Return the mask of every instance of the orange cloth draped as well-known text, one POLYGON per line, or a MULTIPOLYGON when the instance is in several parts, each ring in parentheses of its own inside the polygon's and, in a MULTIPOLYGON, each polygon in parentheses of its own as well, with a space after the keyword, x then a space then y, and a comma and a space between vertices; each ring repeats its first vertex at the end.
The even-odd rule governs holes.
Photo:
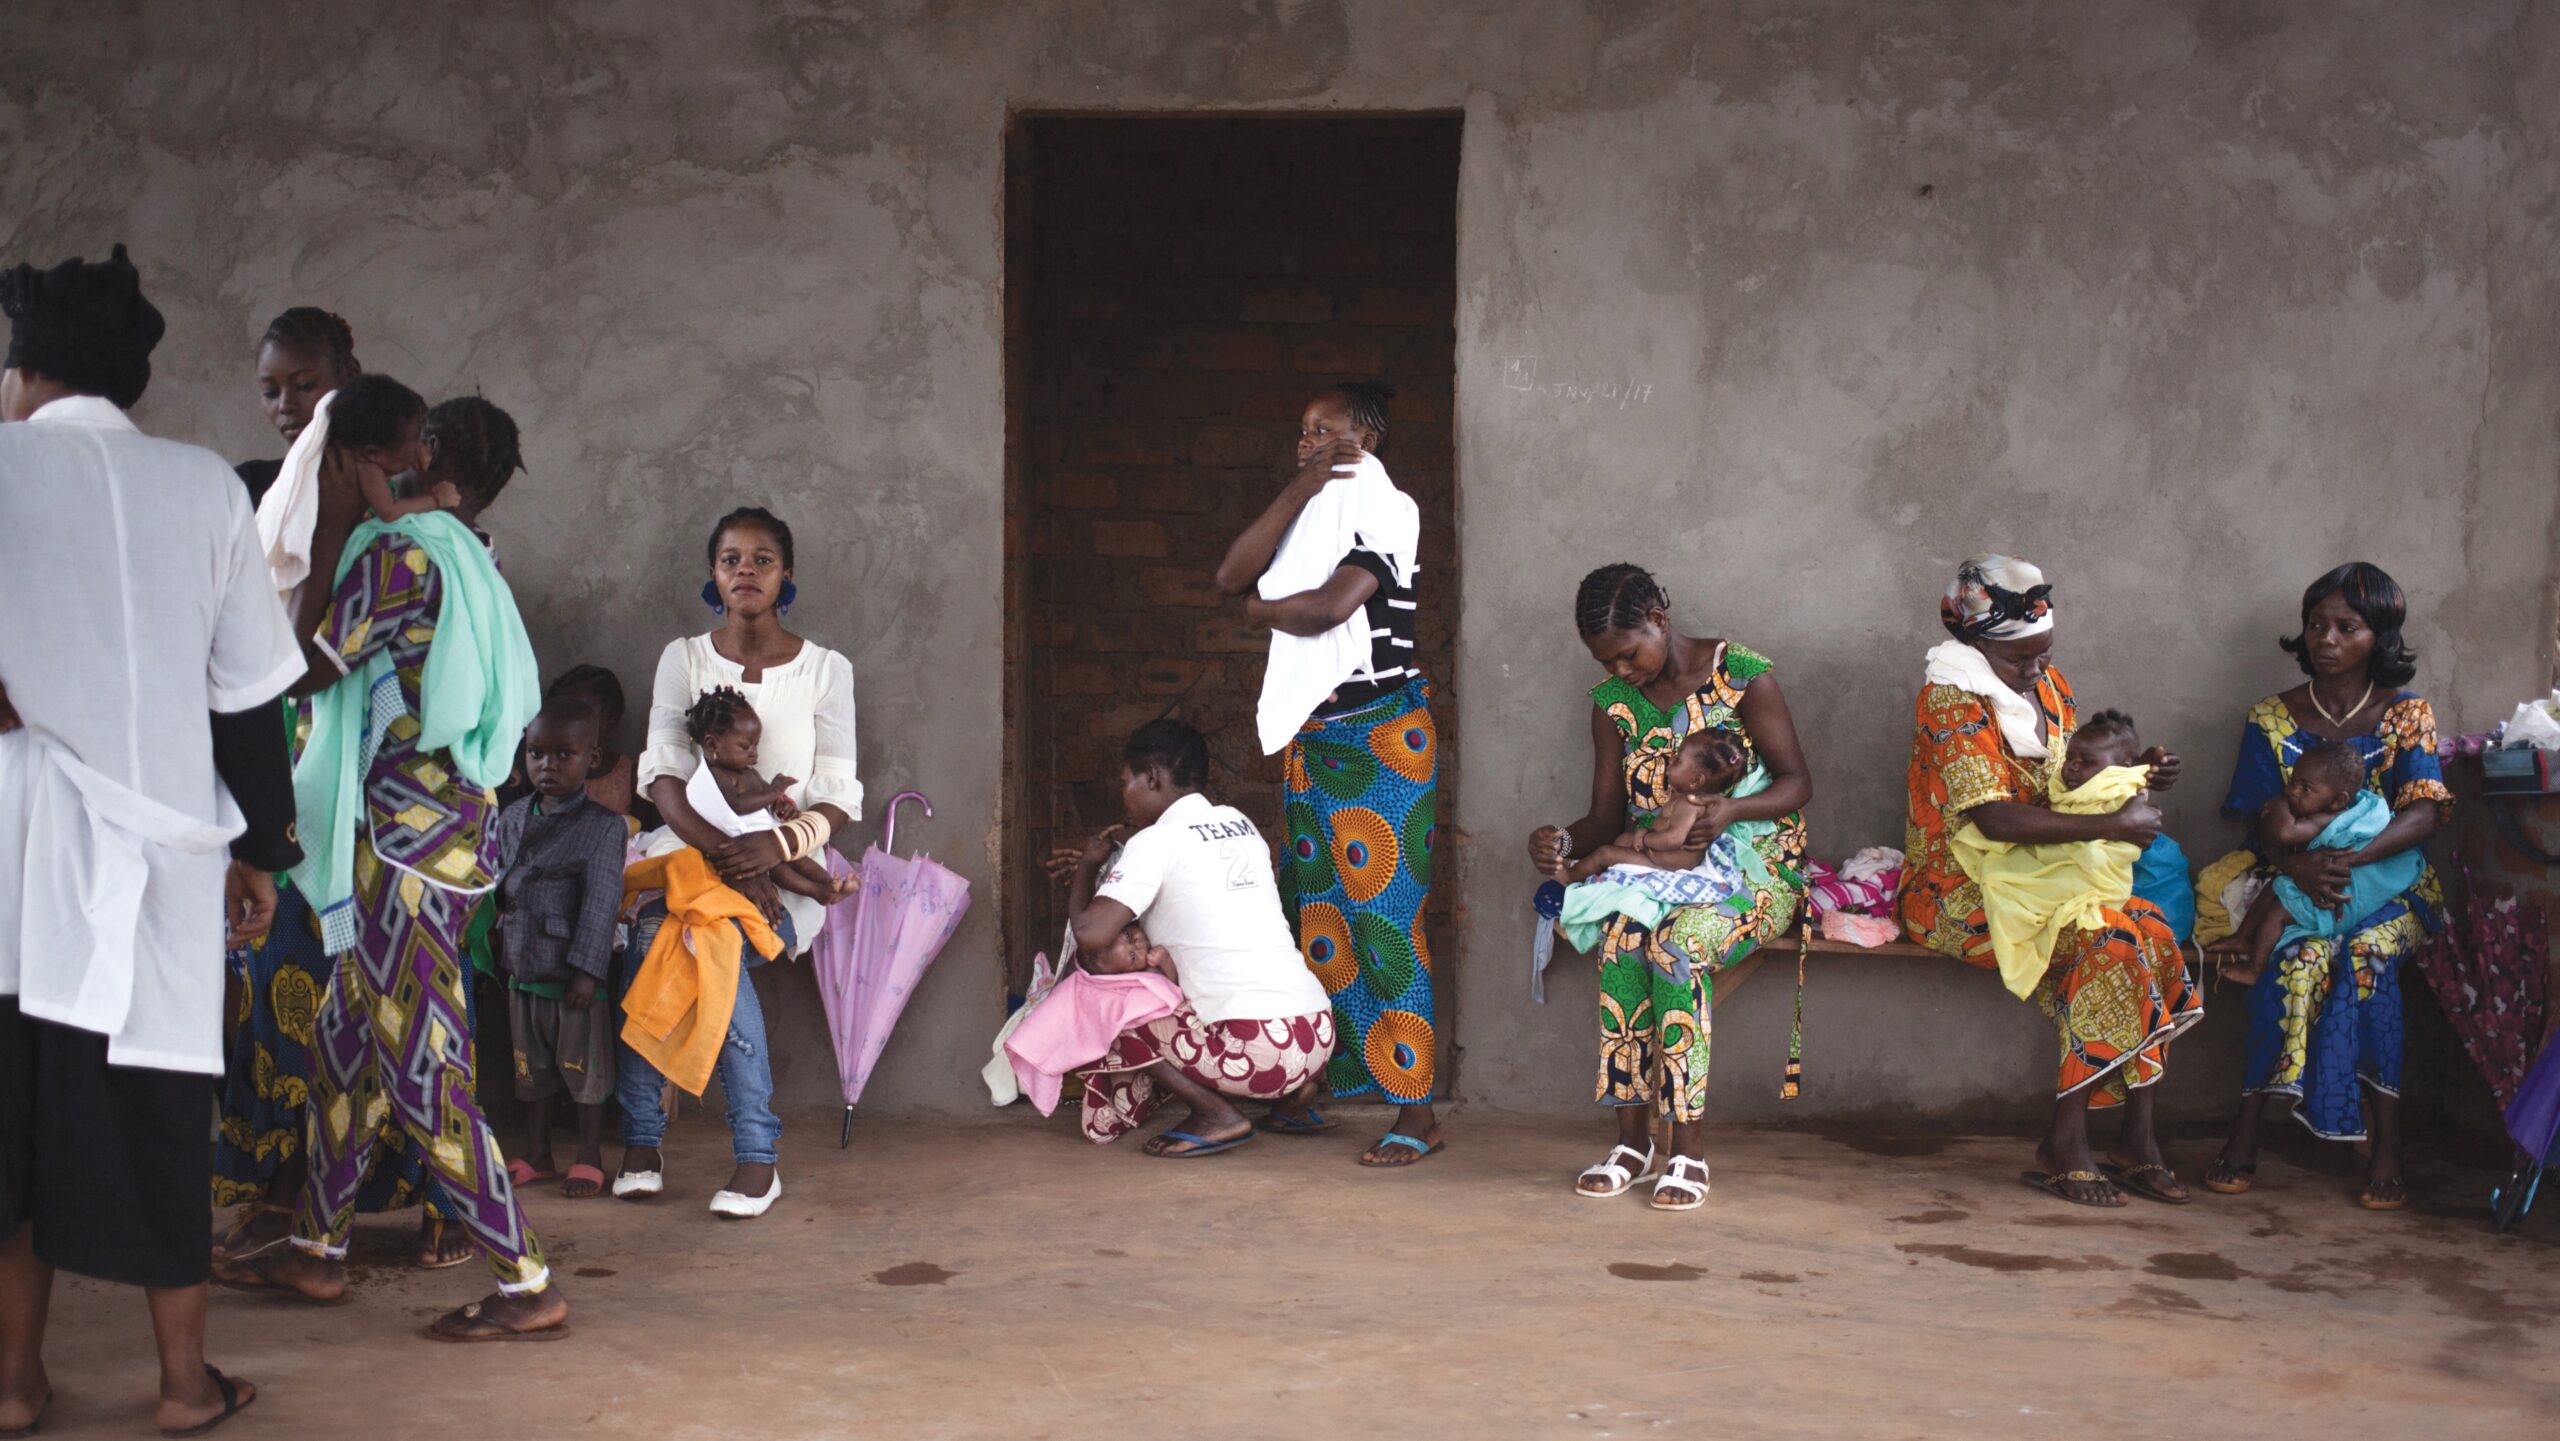
POLYGON ((708 1084, 727 1033, 740 979, 744 945, 751 940, 767 959, 781 952, 781 939, 754 903, 725 884, 701 852, 688 848, 640 861, 625 871, 625 904, 642 891, 663 890, 668 912, 624 999, 623 1041, 689 1094, 699 1096, 708 1084))

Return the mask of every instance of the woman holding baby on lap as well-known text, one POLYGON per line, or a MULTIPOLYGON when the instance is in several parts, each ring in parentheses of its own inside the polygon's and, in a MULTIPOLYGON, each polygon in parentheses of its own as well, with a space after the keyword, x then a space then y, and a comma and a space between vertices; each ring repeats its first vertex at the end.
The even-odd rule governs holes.
MULTIPOLYGON (((805 953, 825 922, 824 851, 830 839, 861 816, 862 788, 856 773, 854 679, 847 657, 789 630, 783 619, 797 596, 790 526, 767 510, 747 506, 718 520, 707 543, 703 602, 722 622, 716 630, 670 642, 662 655, 653 688, 647 745, 637 782, 667 822, 645 847, 652 856, 687 847, 700 851, 725 883, 761 908, 787 955, 805 953)), ((773 1085, 762 1010, 747 970, 765 959, 751 944, 714 1069, 727 1103, 735 1169, 709 1205, 714 1214, 738 1220, 762 1216, 781 1195, 777 1145, 783 1128, 770 1102, 773 1085)), ((653 1198, 664 1189, 662 1073, 626 1041, 618 1053, 617 1098, 624 1111, 626 1149, 612 1194, 627 1199, 653 1198)), ((621 982, 626 994, 668 911, 663 902, 646 902, 638 915, 621 982)))
MULTIPOLYGON (((2435 719, 2427 700, 2403 688, 2415 675, 2415 655, 2401 637, 2407 602, 2397 582, 2376 566, 2358 561, 2330 571, 2305 590, 2297 634, 2280 642, 2309 676, 2305 683, 2261 701, 2250 709, 2223 814, 2253 827, 2243 865, 2272 880, 2233 944, 2248 958, 2226 974, 2250 978, 2244 1099, 2231 1136, 2205 1176, 2209 1190, 2243 1193, 2254 1184, 2257 1124, 2269 1096, 2288 1097, 2296 1117, 2323 1140, 2371 1141, 2371 1166, 2358 1203, 2370 1210, 2399 1210, 2409 1201, 2400 1168, 2398 1115, 2403 1019, 2398 972, 2440 920, 2443 892, 2419 850, 2448 817, 2453 799, 2440 770, 2435 719)), ((2206 885, 2238 868, 2228 859, 2205 870, 2206 885)))
POLYGON ((2150 1199, 2181 1205, 2190 1197, 2160 1154, 2153 1126, 2153 1087, 2165 1071, 2166 1044, 2203 1015, 2173 932, 2155 905, 2131 896, 2129 863, 2112 897, 2077 896, 2061 924, 2014 927, 2001 915, 2001 886, 1986 887, 1984 857, 2037 847, 2057 866, 2104 862, 2072 851, 2092 844, 2143 848, 2159 833, 2160 816, 2147 794, 2175 784, 2179 758, 2157 747, 2136 752, 2129 719, 2111 714, 2083 748, 2072 744, 2081 722, 2071 687, 2051 662, 2054 618, 2043 573, 2013 556, 1985 555, 1966 560, 1942 601, 1940 618, 1952 639, 1932 648, 1918 701, 1908 781, 1909 826, 1898 916, 1913 941, 1977 965, 1998 967, 2021 939, 2041 950, 2042 974, 2025 977, 2027 991, 2056 1024, 2060 1048, 2054 1117, 2027 1183, 2077 1205, 2124 1206, 2118 1183, 2150 1199), (2126 1114, 2112 1166, 2102 1175, 2087 1140, 2087 1110, 2122 1104, 2126 1114), (2148 772, 2103 801, 2090 801, 2136 767, 2148 772))
POLYGON ((1617 1197, 1660 1170, 1650 1197, 1656 1210, 1692 1210, 1704 1203, 1710 1179, 1701 1141, 1708 1071, 1712 978, 1788 928, 1800 907, 1806 838, 1801 812, 1811 795, 1810 773, 1770 660, 1735 643, 1680 634, 1670 626, 1665 593, 1648 573, 1628 563, 1592 571, 1582 582, 1576 604, 1577 630, 1609 677, 1592 691, 1593 794, 1587 815, 1569 825, 1541 827, 1527 842, 1533 864, 1569 886, 1564 923, 1570 935, 1595 943, 1600 960, 1601 1059, 1595 1096, 1618 1113, 1618 1144, 1576 1180, 1579 1195, 1617 1197), (1669 1159, 1658 1157, 1650 1123, 1657 1111, 1672 1127, 1669 1159))

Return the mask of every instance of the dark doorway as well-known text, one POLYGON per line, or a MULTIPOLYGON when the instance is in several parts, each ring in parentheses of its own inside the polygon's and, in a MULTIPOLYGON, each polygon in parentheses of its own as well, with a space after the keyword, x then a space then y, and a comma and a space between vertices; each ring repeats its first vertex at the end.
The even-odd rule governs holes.
MULTIPOLYGON (((1038 867, 1043 854, 1119 819, 1118 747, 1134 727, 1170 711, 1210 734, 1213 796, 1247 811, 1268 836, 1280 836, 1280 758, 1260 754, 1252 725, 1267 637, 1216 592, 1212 574, 1227 545, 1286 477, 1303 403, 1336 379, 1384 379, 1397 388, 1384 461, 1423 512, 1423 577, 1416 638, 1442 740, 1439 827, 1453 837, 1460 730, 1451 662, 1458 599, 1453 414, 1458 117, 1142 119, 1018 117, 1008 145, 1006 248, 1007 454, 1005 913, 1007 988, 1019 992, 1034 951, 1056 952, 1064 898, 1038 867)), ((1443 861, 1427 908, 1445 1037, 1454 1037, 1452 865, 1443 861)), ((1444 1085, 1456 1050, 1444 1042, 1444 1085)))

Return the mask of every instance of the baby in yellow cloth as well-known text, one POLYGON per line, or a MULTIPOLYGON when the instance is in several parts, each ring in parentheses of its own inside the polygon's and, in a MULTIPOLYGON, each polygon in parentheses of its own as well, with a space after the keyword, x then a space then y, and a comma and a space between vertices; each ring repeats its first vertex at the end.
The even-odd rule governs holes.
MULTIPOLYGON (((2122 908, 2132 894, 2134 865, 2142 849, 2123 840, 2024 844, 1990 840, 1969 822, 1950 835, 1949 846, 1959 864, 1979 885, 1990 936, 2003 981, 2017 997, 2029 997, 2044 979, 2058 935, 2066 928, 2100 926, 2103 908, 2122 908)), ((2070 738, 2050 782, 2049 797, 2056 813, 2111 814, 2147 790, 2149 768, 2133 764, 2140 745, 2131 718, 2111 709, 2088 717, 2070 738)))

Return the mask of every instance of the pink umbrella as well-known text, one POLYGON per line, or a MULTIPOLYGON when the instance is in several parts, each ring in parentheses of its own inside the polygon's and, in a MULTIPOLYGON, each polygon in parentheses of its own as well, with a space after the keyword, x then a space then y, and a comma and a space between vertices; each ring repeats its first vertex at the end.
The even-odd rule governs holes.
MULTIPOLYGON (((839 1146, 849 1146, 853 1111, 892 1030, 924 972, 950 939, 969 905, 969 882, 924 855, 903 859, 893 854, 897 807, 912 798, 931 819, 933 808, 922 793, 909 791, 891 800, 882 846, 868 849, 861 862, 859 891, 834 905, 812 949, 814 972, 820 988, 846 1108, 839 1146)), ((830 851, 828 861, 832 873, 845 874, 852 869, 842 856, 830 851)))

